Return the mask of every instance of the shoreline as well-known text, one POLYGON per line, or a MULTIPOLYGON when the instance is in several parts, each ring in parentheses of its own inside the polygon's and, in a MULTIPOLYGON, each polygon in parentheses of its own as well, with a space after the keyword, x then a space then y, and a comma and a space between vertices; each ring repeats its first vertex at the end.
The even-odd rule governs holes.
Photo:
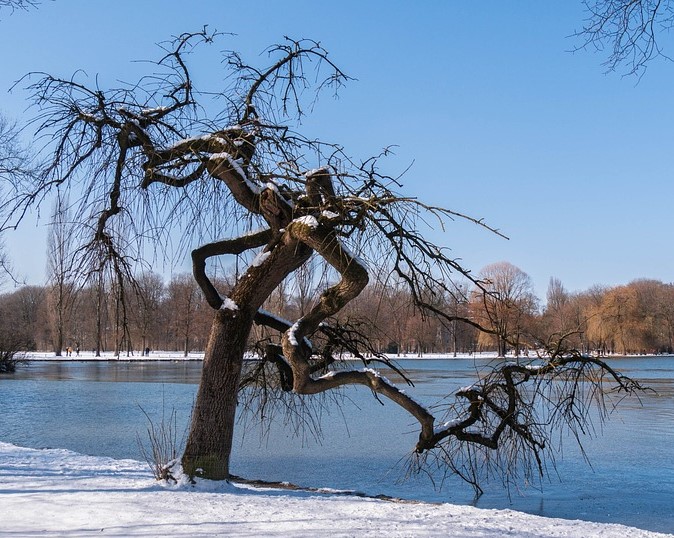
POLYGON ((585 538, 592 535, 610 538, 658 538, 672 535, 620 524, 544 517, 508 509, 486 509, 454 504, 403 503, 354 496, 347 492, 290 490, 224 482, 199 481, 193 486, 181 478, 175 486, 156 482, 144 462, 83 455, 64 449, 28 449, 0 441, 0 477, 3 483, 3 533, 21 536, 161 536, 169 534, 173 536, 287 536, 307 538, 321 535, 359 537, 391 536, 496 538, 506 536, 585 538))
MULTIPOLYGON (((155 351, 147 355, 126 355, 118 357, 110 352, 105 352, 99 358, 90 352, 82 352, 78 355, 72 356, 57 356, 52 352, 27 352, 21 360, 23 362, 47 362, 51 361, 72 362, 198 362, 204 360, 204 352, 197 352, 189 353, 187 357, 178 352, 155 351)), ((404 360, 426 360, 431 361, 436 360, 497 359, 496 352, 478 352, 476 353, 459 353, 455 356, 452 354, 430 353, 419 356, 415 354, 390 355, 386 357, 391 361, 404 360)), ((674 354, 648 354, 632 355, 612 354, 600 356, 601 359, 623 359, 635 357, 654 359, 672 357, 674 354)), ((517 358, 513 355, 508 355, 501 360, 512 360, 517 358)), ((526 357, 520 356, 523 360, 536 360, 535 356, 526 357)), ((359 361, 359 359, 343 357, 347 361, 359 361)), ((246 361, 256 361, 256 358, 245 358, 246 361)))

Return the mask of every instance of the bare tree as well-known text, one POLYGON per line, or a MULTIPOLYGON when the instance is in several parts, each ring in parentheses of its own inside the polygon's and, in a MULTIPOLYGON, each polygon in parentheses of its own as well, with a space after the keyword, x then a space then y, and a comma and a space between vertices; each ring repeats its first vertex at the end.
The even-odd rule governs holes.
POLYGON ((569 293, 558 278, 551 277, 546 296, 546 304, 540 320, 540 337, 550 342, 563 337, 568 339, 569 344, 578 349, 583 349, 582 335, 587 332, 587 322, 586 313, 582 312, 582 298, 569 293))
POLYGON ((527 331, 527 325, 536 311, 537 305, 537 300, 533 291, 533 285, 528 274, 508 262, 498 262, 484 267, 480 273, 483 282, 478 285, 473 293, 474 312, 480 324, 491 329, 489 333, 483 333, 488 337, 496 338, 499 357, 505 356, 508 345, 512 346, 519 355, 521 338, 527 331))
POLYGON ((25 179, 33 172, 28 152, 20 143, 19 134, 19 130, 16 125, 8 120, 4 115, 0 114, 0 178, 8 180, 11 178, 20 178, 25 179))
POLYGON ((446 305, 447 310, 452 313, 454 318, 450 323, 445 325, 445 329, 451 342, 450 348, 454 357, 456 357, 459 350, 464 351, 472 351, 475 343, 475 328, 459 321, 463 318, 469 317, 469 287, 468 283, 464 281, 455 283, 455 289, 447 296, 446 305))
POLYGON ((144 351, 150 347, 155 345, 157 338, 155 333, 158 328, 159 322, 158 318, 161 304, 164 297, 164 284, 162 279, 157 273, 147 272, 142 274, 138 280, 134 295, 132 312, 131 316, 135 323, 134 324, 137 331, 142 350, 144 351))
POLYGON ((7 252, 5 248, 4 242, 0 241, 0 289, 4 286, 5 282, 11 278, 13 273, 12 267, 7 252))
POLYGON ((191 275, 184 273, 173 277, 168 285, 167 294, 167 305, 170 312, 170 316, 169 323, 175 338, 182 349, 185 358, 191 350, 191 343, 190 338, 194 330, 197 312, 201 305, 200 291, 194 279, 191 275))
MULTIPOLYGON (((15 124, 11 123, 0 113, 0 197, 7 193, 6 186, 15 181, 25 181, 32 172, 28 155, 26 151, 19 143, 19 132, 15 124)), ((5 247, 4 242, 0 242, 0 287, 8 280, 18 284, 13 268, 5 247)))
POLYGON ((106 297, 105 290, 106 282, 103 271, 100 271, 94 274, 95 278, 95 283, 93 287, 95 291, 96 310, 95 351, 95 356, 99 358, 104 348, 103 343, 103 328, 107 310, 106 305, 106 297))
POLYGON ((5 9, 9 9, 12 13, 17 10, 28 10, 29 8, 33 8, 40 4, 35 0, 0 0, 0 12, 5 9))
POLYGON ((16 365, 20 361, 22 352, 30 348, 31 344, 31 336, 29 333, 30 328, 24 322, 18 308, 20 302, 18 294, 5 294, 0 296, 0 374, 12 374, 16 369, 16 365))
POLYGON ((608 71, 614 71, 624 65, 626 74, 641 76, 652 59, 659 57, 670 59, 660 41, 667 37, 674 24, 674 3, 670 0, 584 0, 587 16, 582 29, 576 32, 576 36, 581 40, 579 48, 592 48, 608 55, 604 63, 608 71))
POLYGON ((8 345, 16 350, 31 351, 36 349, 36 335, 40 334, 39 327, 41 320, 40 310, 44 303, 45 297, 45 288, 36 286, 25 286, 11 293, 3 294, 1 303, 3 307, 1 312, 3 337, 2 338, 2 345, 8 345))
POLYGON ((61 356, 65 340, 66 326, 69 321, 74 299, 74 284, 71 277, 72 271, 70 263, 71 254, 70 250, 71 242, 69 224, 69 218, 66 208, 67 204, 63 198, 63 194, 58 191, 54 207, 48 240, 47 264, 49 284, 49 309, 52 332, 53 348, 56 356, 61 356))
POLYGON ((397 369, 353 323, 339 320, 340 311, 363 291, 372 275, 393 275, 405 286, 414 306, 451 323, 457 316, 442 309, 437 298, 452 290, 454 276, 480 283, 440 247, 427 240, 419 230, 418 220, 444 222, 469 217, 398 194, 399 181, 380 172, 383 154, 360 162, 350 157, 341 146, 306 137, 292 128, 315 98, 311 90, 338 89, 348 79, 317 42, 288 40, 269 49, 268 65, 250 66, 236 52, 225 55, 226 89, 200 93, 188 65, 189 54, 197 44, 214 40, 206 31, 182 35, 168 43, 151 76, 119 89, 89 88, 81 78, 33 74, 31 87, 39 112, 36 125, 40 134, 50 136, 51 159, 39 183, 17 184, 3 206, 14 218, 54 187, 65 184, 81 193, 78 213, 82 226, 83 252, 95 251, 120 274, 142 253, 143 241, 133 251, 128 237, 151 238, 163 248, 176 229, 184 232, 182 245, 201 244, 191 252, 194 277, 214 315, 182 465, 189 474, 214 479, 229 478, 229 462, 239 391, 260 394, 262 409, 275 398, 287 403, 303 396, 326 394, 347 385, 360 385, 402 407, 419 422, 420 434, 414 449, 420 460, 432 451, 450 469, 475 482, 463 469, 466 459, 476 464, 477 446, 504 456, 493 459, 506 466, 531 457, 541 472, 549 428, 563 423, 576 432, 587 418, 580 385, 587 384, 600 403, 606 377, 619 389, 630 392, 638 387, 600 361, 557 349, 535 366, 501 365, 476 384, 457 393, 458 403, 440 422, 430 411, 371 368, 379 363, 397 369), (313 257, 329 268, 334 280, 317 293, 304 316, 289 320, 261 308, 288 277, 313 257), (250 260, 226 294, 217 289, 208 269, 212 259, 228 255, 250 260), (253 323, 266 326, 274 337, 258 343, 261 360, 241 377, 253 323), (364 361, 362 370, 338 363, 341 351, 364 361), (211 111, 214 98, 224 106, 220 112, 211 111), (544 387, 555 387, 538 399, 544 387), (198 104, 206 95, 209 107, 198 104))

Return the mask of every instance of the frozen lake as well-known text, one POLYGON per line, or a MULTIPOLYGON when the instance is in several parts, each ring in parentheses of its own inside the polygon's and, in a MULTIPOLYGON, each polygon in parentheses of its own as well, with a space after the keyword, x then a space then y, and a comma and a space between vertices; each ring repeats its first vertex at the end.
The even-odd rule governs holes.
MULTIPOLYGON (((448 479, 440 490, 426 475, 405 480, 405 462, 419 433, 412 420, 389 402, 381 406, 365 388, 348 390, 343 409, 323 416, 323 440, 319 443, 310 436, 296 438, 286 434, 281 424, 273 427, 267 440, 261 440, 261 431, 249 422, 246 435, 239 426, 231 471, 247 478, 292 482, 303 486, 330 487, 423 500, 470 504, 485 508, 510 508, 544 516, 618 523, 674 534, 674 357, 637 357, 609 359, 611 365, 656 390, 637 400, 624 400, 598 438, 586 440, 584 446, 592 466, 587 464, 571 440, 565 441, 563 455, 558 456, 558 473, 543 482, 541 491, 533 487, 507 493, 498 483, 486 484, 484 495, 474 504, 472 489, 458 479, 448 479)), ((152 362, 140 361, 81 362, 67 361, 32 362, 21 367, 14 376, 0 376, 0 440, 23 446, 68 448, 85 454, 141 459, 136 434, 144 435, 147 423, 140 407, 156 417, 163 409, 176 409, 180 433, 186 428, 202 365, 197 361, 152 362)), ((489 359, 400 360, 417 385, 408 391, 429 406, 475 379, 475 371, 489 359)))

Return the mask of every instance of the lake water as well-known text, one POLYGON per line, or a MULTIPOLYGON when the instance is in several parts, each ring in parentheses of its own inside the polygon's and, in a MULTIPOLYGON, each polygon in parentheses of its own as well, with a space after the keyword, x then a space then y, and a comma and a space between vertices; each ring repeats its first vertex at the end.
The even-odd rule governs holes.
MULTIPOLYGON (((322 414, 323 439, 318 443, 310 434, 297 438, 288 434, 286 425, 275 424, 265 439, 260 428, 248 420, 246 428, 239 426, 232 463, 232 473, 248 478, 292 482, 303 486, 328 487, 421 500, 471 504, 484 508, 510 508, 544 516, 618 523, 674 534, 674 357, 637 357, 608 360, 614 367, 656 390, 637 399, 623 400, 599 437, 585 440, 584 447, 591 464, 587 464, 571 439, 566 440, 557 461, 558 474, 543 481, 541 492, 534 487, 508 492, 496 482, 485 485, 485 493, 474 503, 472 488, 455 478, 445 481, 440 490, 428 476, 415 476, 405 480, 405 462, 419 433, 413 421, 391 403, 379 404, 364 387, 346 391, 342 410, 322 414)), ((60 447, 87 454, 142 460, 136 435, 145 436, 147 421, 141 408, 155 418, 176 409, 179 432, 185 431, 201 371, 201 362, 99 362, 53 361, 23 364, 14 376, 0 376, 0 440, 33 448, 60 447)), ((484 359, 399 360, 417 385, 408 391, 428 406, 475 380, 475 370, 488 361, 484 359)))

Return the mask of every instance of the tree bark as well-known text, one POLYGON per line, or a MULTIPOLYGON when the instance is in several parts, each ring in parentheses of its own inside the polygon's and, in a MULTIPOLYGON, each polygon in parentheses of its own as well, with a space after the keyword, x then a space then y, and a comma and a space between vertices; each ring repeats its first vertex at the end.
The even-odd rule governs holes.
POLYGON ((191 423, 191 427, 182 461, 184 471, 191 476, 202 476, 216 480, 223 480, 229 478, 229 463, 232 445, 239 382, 247 339, 252 326, 253 317, 242 312, 230 310, 218 310, 215 315, 205 355, 202 374, 191 423))
MULTIPOLYGON (((237 404, 237 397, 244 355, 255 315, 262 304, 279 284, 310 257, 312 250, 286 234, 262 264, 251 266, 233 288, 227 302, 217 298, 221 306, 215 313, 207 347, 205 353, 202 374, 191 422, 191 426, 182 460, 183 469, 188 475, 216 480, 225 480, 229 478, 229 465, 237 404)), ((195 261, 194 269, 197 280, 208 297, 210 292, 216 292, 203 270, 201 258, 192 256, 195 261)), ((211 302, 216 301, 216 297, 211 297, 211 302)))
POLYGON ((497 337, 498 347, 498 357, 502 358, 506 356, 507 347, 505 338, 500 335, 497 337))

